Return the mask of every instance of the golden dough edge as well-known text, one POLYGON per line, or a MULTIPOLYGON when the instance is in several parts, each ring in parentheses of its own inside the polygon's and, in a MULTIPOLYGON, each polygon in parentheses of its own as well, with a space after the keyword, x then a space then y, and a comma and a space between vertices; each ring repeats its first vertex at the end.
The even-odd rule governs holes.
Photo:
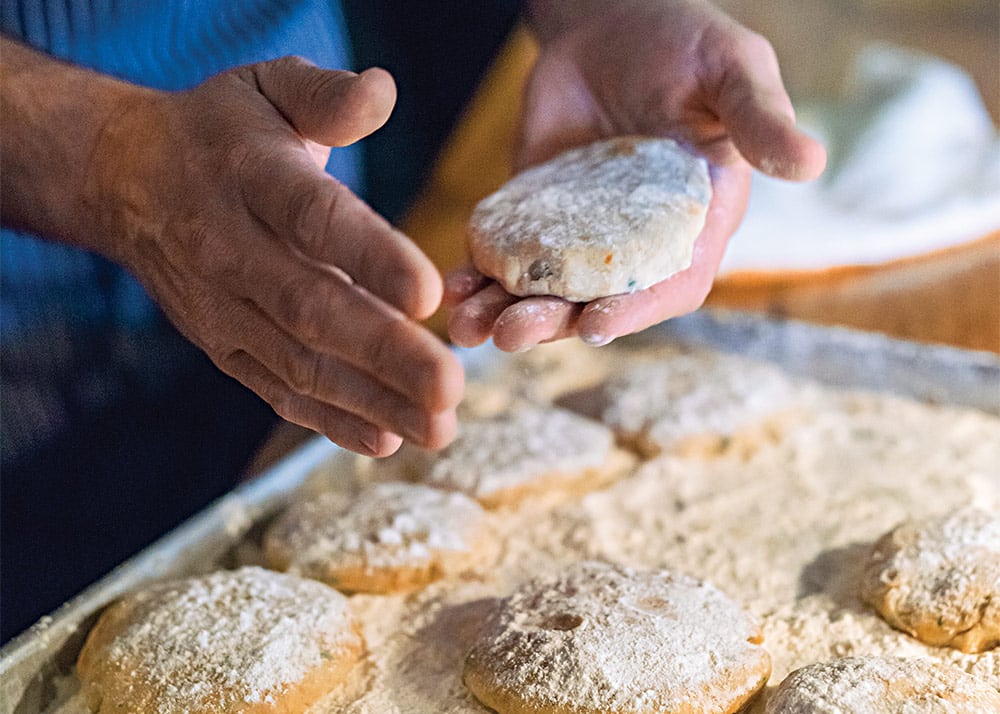
POLYGON ((532 496, 552 496, 568 499, 607 487, 630 473, 638 463, 635 456, 626 450, 612 446, 603 465, 575 471, 564 471, 556 469, 546 472, 526 483, 481 494, 470 493, 486 510, 494 510, 516 506, 532 496))
POLYGON ((483 559, 490 540, 484 517, 477 525, 466 550, 457 550, 429 548, 429 555, 416 564, 393 566, 373 566, 365 562, 363 557, 349 553, 338 562, 328 561, 317 567, 294 566, 291 550, 277 538, 266 538, 264 551, 266 564, 273 569, 320 581, 346 594, 362 593, 369 594, 399 594, 413 592, 446 577, 452 576, 472 568, 483 559))
POLYGON ((1000 645, 1000 603, 988 595, 983 598, 985 606, 972 626, 956 632, 939 625, 933 612, 901 612, 895 607, 897 587, 882 580, 882 576, 892 559, 902 547, 899 541, 906 533, 909 523, 903 522, 880 537, 872 546, 861 582, 860 599, 875 610, 887 624, 927 645, 954 648, 966 654, 981 654, 1000 645))
MULTIPOLYGON (((706 711, 698 704, 680 702, 676 707, 664 709, 623 709, 615 710, 595 709, 524 701, 516 693, 494 685, 494 680, 489 671, 481 666, 474 650, 465 658, 462 680, 467 688, 479 702, 500 714, 737 714, 745 709, 762 691, 770 676, 771 670, 771 657, 764 647, 758 647, 756 661, 745 665, 738 670, 737 674, 727 676, 728 681, 747 681, 753 678, 753 684, 743 692, 733 693, 720 708, 706 711)), ((709 684, 702 691, 711 692, 719 699, 725 690, 724 684, 709 684)))
POLYGON ((135 680, 124 673, 136 671, 136 663, 122 662, 117 666, 112 665, 108 653, 115 639, 129 625, 142 604, 134 595, 125 595, 106 609, 88 634, 76 664, 77 674, 87 707, 95 714, 119 714, 123 711, 159 712, 168 714, 304 714, 311 705, 346 680, 365 651, 363 638, 356 624, 351 624, 351 639, 340 646, 337 657, 331 657, 309 671, 299 682, 286 685, 275 698, 275 702, 243 703, 225 709, 217 702, 208 701, 203 709, 162 708, 156 689, 144 685, 141 679, 135 680))

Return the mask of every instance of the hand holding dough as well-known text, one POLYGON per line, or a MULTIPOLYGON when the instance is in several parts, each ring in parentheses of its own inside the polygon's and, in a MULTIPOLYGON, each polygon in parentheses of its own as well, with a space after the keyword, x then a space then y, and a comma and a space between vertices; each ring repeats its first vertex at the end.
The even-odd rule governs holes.
POLYGON ((552 295, 583 303, 602 297, 646 289, 691 265, 694 243, 704 225, 712 191, 707 162, 669 139, 622 137, 575 148, 518 175, 477 206, 470 220, 470 253, 477 270, 497 280, 511 295, 552 295))

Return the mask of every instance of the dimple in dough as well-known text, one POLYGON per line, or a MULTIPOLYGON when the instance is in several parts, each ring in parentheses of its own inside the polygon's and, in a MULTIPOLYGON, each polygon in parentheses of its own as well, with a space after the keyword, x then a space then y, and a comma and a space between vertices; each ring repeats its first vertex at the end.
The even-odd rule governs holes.
POLYGON ((584 711, 612 714, 730 714, 737 711, 762 688, 770 673, 770 657, 762 645, 763 637, 758 621, 709 583, 665 570, 635 570, 619 565, 587 561, 527 582, 506 599, 485 626, 465 660, 464 683, 481 702, 501 714, 577 714, 584 711))

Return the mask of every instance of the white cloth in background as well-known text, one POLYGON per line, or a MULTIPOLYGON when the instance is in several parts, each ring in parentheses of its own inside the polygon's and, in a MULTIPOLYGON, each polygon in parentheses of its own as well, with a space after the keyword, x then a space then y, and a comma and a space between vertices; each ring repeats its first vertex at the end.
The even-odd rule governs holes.
POLYGON ((873 45, 858 56, 843 100, 799 105, 801 127, 824 142, 830 152, 827 170, 818 181, 802 184, 787 183, 756 173, 746 218, 730 244, 719 274, 747 271, 814 270, 833 266, 875 264, 922 254, 975 239, 1000 228, 1000 137, 972 79, 962 70, 937 58, 885 45, 873 45))

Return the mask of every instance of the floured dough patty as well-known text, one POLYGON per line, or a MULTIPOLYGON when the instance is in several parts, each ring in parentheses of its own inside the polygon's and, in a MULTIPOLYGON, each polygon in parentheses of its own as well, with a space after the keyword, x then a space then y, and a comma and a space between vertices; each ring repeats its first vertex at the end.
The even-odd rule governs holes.
MULTIPOLYGON (((704 351, 670 355, 658 360, 638 362, 626 366, 595 390, 590 390, 581 408, 613 429, 622 442, 648 458, 678 447, 686 440, 691 447, 694 439, 708 443, 731 435, 743 426, 786 409, 792 403, 793 387, 787 378, 775 368, 740 358, 704 351)), ((566 402, 579 401, 570 396, 566 402)))
POLYGON ((470 251, 474 265, 514 295, 555 295, 574 301, 588 301, 601 297, 644 289, 690 266, 694 243, 703 226, 712 192, 707 163, 669 139, 622 137, 575 148, 543 164, 524 171, 477 205, 470 219, 470 251))
POLYGON ((766 706, 766 714, 859 714, 868 712, 882 714, 982 714, 1000 711, 1000 693, 987 684, 955 667, 924 660, 869 656, 865 657, 847 657, 829 662, 810 665, 794 671, 780 685, 766 706))
POLYGON ((566 410, 543 407, 526 407, 486 418, 471 418, 460 421, 455 440, 445 449, 435 452, 404 446, 397 455, 381 461, 375 467, 381 474, 409 479, 427 485, 465 493, 489 508, 512 504, 529 495, 552 491, 582 491, 602 485, 618 475, 630 464, 626 455, 614 448, 614 436, 607 427, 566 410))
POLYGON ((478 545, 484 539, 485 515, 480 505, 465 495, 408 483, 390 482, 370 485, 356 495, 339 492, 330 492, 295 503, 268 530, 264 543, 266 556, 271 566, 321 580, 341 590, 352 592, 386 592, 412 590, 447 574, 458 572, 471 563, 478 545))
POLYGON ((1000 645, 1000 517, 972 508, 965 508, 940 517, 902 523, 880 539, 873 549, 862 583, 862 598, 874 606, 889 624, 929 644, 950 646, 969 653, 981 652, 1000 645))
POLYGON ((488 621, 465 660, 464 683, 482 703, 502 714, 593 714, 711 714, 735 712, 763 686, 770 672, 770 657, 761 644, 763 636, 757 621, 713 586, 685 575, 662 571, 642 571, 596 562, 584 562, 570 566, 559 573, 534 579, 517 589, 488 621))
POLYGON ((153 714, 292 714, 305 711, 318 698, 342 682, 362 651, 364 645, 351 619, 344 596, 320 583, 249 566, 236 571, 221 571, 206 576, 158 584, 122 598, 105 611, 89 635, 76 665, 87 703, 94 713, 141 712, 153 714))

